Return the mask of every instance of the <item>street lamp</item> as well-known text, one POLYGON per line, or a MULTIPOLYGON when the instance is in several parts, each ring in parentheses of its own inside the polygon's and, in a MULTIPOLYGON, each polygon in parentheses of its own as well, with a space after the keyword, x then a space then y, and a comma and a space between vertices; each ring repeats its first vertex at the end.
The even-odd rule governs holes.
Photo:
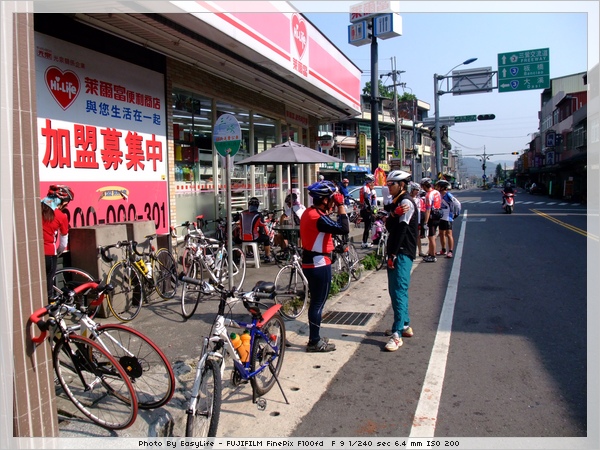
POLYGON ((440 154, 441 141, 439 119, 439 96, 448 92, 440 91, 439 88, 439 81, 440 81, 446 78, 448 74, 458 67, 463 65, 467 65, 477 60, 477 58, 470 58, 452 68, 444 75, 434 74, 434 90, 435 112, 435 124, 436 146, 435 150, 436 164, 436 174, 441 173, 441 152, 440 154))

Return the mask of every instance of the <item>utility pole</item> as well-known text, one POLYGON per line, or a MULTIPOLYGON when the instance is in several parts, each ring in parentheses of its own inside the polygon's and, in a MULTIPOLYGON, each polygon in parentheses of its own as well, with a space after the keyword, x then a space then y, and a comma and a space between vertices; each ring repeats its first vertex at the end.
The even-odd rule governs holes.
POLYGON ((380 79, 386 76, 391 76, 393 82, 394 110, 394 118, 395 122, 394 135, 394 150, 400 150, 401 159, 403 162, 405 156, 400 144, 400 132, 398 99, 397 88, 400 84, 397 83, 397 76, 406 71, 400 70, 396 70, 396 58, 393 56, 392 61, 393 70, 389 73, 380 75, 380 79))
POLYGON ((375 27, 375 18, 371 18, 371 103, 371 173, 374 174, 379 165, 380 160, 379 155, 379 106, 378 73, 378 51, 377 38, 374 33, 375 27))

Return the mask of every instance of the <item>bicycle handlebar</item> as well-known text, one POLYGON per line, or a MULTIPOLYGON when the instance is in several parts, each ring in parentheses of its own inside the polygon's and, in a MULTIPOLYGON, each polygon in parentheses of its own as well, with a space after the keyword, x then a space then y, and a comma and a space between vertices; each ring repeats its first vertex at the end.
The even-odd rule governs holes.
POLYGON ((48 320, 43 320, 42 317, 59 309, 61 305, 72 302, 75 296, 83 293, 87 290, 95 290, 99 296, 87 306, 94 308, 100 305, 104 298, 104 294, 115 288, 110 284, 102 284, 98 282, 91 281, 82 284, 71 290, 65 291, 55 299, 55 301, 46 306, 35 311, 30 317, 31 322, 37 325, 41 332, 40 336, 34 336, 30 339, 36 344, 43 342, 46 338, 48 329, 56 324, 54 316, 48 320))

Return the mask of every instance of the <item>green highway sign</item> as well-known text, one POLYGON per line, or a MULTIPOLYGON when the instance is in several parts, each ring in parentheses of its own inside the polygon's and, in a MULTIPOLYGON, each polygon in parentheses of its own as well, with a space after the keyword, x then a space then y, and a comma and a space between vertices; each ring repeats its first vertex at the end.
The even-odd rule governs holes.
POLYGON ((464 116, 454 116, 454 119, 455 123, 464 122, 470 122, 477 121, 477 116, 475 115, 466 115, 464 116))
POLYGON ((549 48, 544 48, 530 50, 505 53, 498 54, 498 92, 508 92, 538 89, 545 89, 550 87, 549 52, 549 48))

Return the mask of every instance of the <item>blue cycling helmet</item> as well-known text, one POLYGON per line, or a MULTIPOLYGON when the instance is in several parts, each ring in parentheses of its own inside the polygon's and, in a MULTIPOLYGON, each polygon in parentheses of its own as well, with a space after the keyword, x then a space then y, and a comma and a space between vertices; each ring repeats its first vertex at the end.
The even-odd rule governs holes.
POLYGON ((310 196, 314 198, 328 198, 335 193, 337 189, 335 185, 331 181, 325 180, 323 181, 318 181, 310 185, 307 189, 310 196))

